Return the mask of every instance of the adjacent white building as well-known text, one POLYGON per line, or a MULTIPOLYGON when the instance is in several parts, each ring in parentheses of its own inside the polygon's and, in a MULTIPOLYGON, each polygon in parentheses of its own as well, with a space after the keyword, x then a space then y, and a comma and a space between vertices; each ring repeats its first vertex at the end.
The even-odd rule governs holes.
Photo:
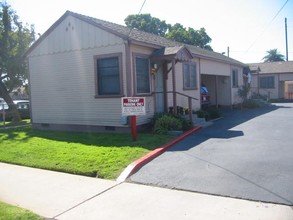
POLYGON ((249 64, 249 66, 252 73, 252 79, 251 88, 254 93, 266 96, 270 99, 293 99, 293 61, 284 61, 280 62, 255 63, 249 64))

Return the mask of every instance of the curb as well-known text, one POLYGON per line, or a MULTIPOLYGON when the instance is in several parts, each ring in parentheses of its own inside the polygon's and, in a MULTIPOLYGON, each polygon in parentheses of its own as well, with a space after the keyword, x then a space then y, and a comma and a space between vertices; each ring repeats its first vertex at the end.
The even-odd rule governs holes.
POLYGON ((184 133, 177 138, 167 143, 161 147, 154 150, 142 157, 133 162, 125 168, 125 169, 120 175, 117 179, 116 181, 120 182, 124 182, 128 177, 144 165, 150 161, 164 152, 173 145, 190 135, 195 132, 201 129, 203 127, 196 127, 184 133))

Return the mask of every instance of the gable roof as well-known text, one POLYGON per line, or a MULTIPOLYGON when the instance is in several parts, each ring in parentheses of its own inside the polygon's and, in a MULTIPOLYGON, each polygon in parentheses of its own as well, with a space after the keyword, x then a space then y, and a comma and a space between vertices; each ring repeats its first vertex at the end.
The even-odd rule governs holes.
POLYGON ((187 61, 193 58, 193 56, 191 52, 184 45, 182 46, 168 47, 164 47, 160 49, 155 50, 151 55, 152 59, 171 59, 169 60, 176 59, 182 61, 187 61))
POLYGON ((132 43, 143 44, 154 48, 159 49, 163 47, 180 47, 184 45, 194 56, 210 59, 241 66, 248 66, 241 62, 226 56, 222 54, 207 50, 191 45, 189 45, 178 42, 153 34, 131 28, 125 26, 102 20, 88 16, 83 15, 69 11, 66 11, 64 15, 59 18, 37 41, 33 44, 26 54, 29 54, 50 32, 54 30, 56 26, 60 24, 67 16, 72 16, 79 19, 84 21, 120 37, 123 39, 131 41, 132 43))
POLYGON ((260 74, 264 74, 283 73, 293 73, 293 61, 285 61, 281 62, 275 62, 257 63, 252 63, 248 64, 250 69, 252 72, 256 72, 258 70, 260 74))

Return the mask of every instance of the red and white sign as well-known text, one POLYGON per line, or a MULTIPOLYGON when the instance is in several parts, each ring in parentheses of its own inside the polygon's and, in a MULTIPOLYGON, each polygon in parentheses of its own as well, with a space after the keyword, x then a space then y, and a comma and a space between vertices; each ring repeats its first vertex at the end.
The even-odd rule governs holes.
POLYGON ((122 114, 123 116, 140 115, 144 115, 146 114, 145 107, 145 97, 124 97, 121 99, 122 105, 122 114))

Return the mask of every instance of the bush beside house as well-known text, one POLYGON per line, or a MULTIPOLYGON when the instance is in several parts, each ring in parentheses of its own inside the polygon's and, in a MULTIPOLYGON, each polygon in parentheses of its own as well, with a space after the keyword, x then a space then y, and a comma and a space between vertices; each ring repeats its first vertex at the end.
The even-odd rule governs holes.
POLYGON ((159 134, 166 134, 170 131, 184 131, 188 130, 192 128, 192 124, 190 121, 183 117, 179 115, 176 115, 168 113, 156 113, 152 120, 152 122, 153 132, 159 134))

